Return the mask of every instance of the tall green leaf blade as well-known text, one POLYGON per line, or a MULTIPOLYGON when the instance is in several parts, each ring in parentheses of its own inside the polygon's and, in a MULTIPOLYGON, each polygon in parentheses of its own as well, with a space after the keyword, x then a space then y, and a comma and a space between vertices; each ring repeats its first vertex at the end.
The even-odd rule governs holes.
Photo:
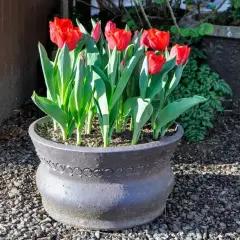
POLYGON ((34 92, 32 96, 32 99, 37 106, 44 112, 49 116, 53 118, 66 132, 67 129, 68 121, 68 117, 67 115, 57 104, 50 100, 39 96, 34 92))
POLYGON ((52 63, 49 59, 47 55, 47 53, 45 49, 41 43, 38 44, 38 45, 40 57, 42 69, 48 93, 49 93, 50 99, 56 102, 57 99, 55 89, 55 84, 54 82, 55 80, 53 76, 54 76, 54 67, 52 63))
POLYGON ((71 64, 71 60, 68 48, 66 44, 64 44, 64 46, 61 51, 59 55, 58 62, 58 67, 60 75, 61 83, 61 91, 60 95, 63 101, 65 91, 71 79, 71 71, 72 73, 71 64))
POLYGON ((78 126, 79 123, 78 110, 77 110, 75 98, 75 94, 74 89, 71 93, 69 100, 69 109, 72 114, 75 121, 78 126))
POLYGON ((141 98, 145 98, 146 93, 148 84, 148 61, 146 56, 144 59, 144 60, 140 74, 139 82, 140 94, 141 98))
POLYGON ((110 139, 109 132, 110 128, 109 123, 109 110, 107 96, 106 92, 106 88, 104 82, 101 78, 97 73, 93 71, 93 80, 95 93, 94 96, 95 100, 95 104, 97 108, 98 112, 99 121, 101 125, 101 129, 104 141, 104 146, 106 147, 110 145, 110 139))
POLYGON ((142 35, 143 30, 141 28, 141 30, 138 35, 134 40, 133 38, 134 48, 135 53, 140 46, 140 43, 142 35))
POLYGON ((94 96, 97 102, 98 102, 99 108, 101 115, 101 117, 103 121, 103 125, 109 125, 109 111, 107 98, 105 85, 103 80, 102 79, 97 73, 93 71, 93 81, 95 93, 94 96))
POLYGON ((109 60, 108 67, 108 73, 109 79, 113 90, 114 86, 115 87, 117 72, 118 69, 117 68, 119 63, 118 62, 118 54, 117 49, 115 46, 114 50, 113 50, 109 60))
POLYGON ((180 99, 177 101, 170 103, 160 111, 157 119, 156 122, 157 127, 158 131, 160 131, 162 127, 163 127, 170 122, 178 118, 179 116, 192 107, 202 102, 205 102, 207 99, 203 97, 195 95, 196 96, 194 96, 190 98, 184 98, 180 99))
POLYGON ((80 30, 80 32, 82 32, 84 34, 90 35, 89 34, 84 26, 80 23, 78 19, 77 18, 76 22, 80 30))
POLYGON ((176 88, 180 81, 182 74, 183 70, 183 66, 180 64, 177 68, 174 74, 172 79, 169 84, 168 89, 166 89, 166 96, 170 95, 171 92, 176 88))
POLYGON ((136 144, 139 138, 143 127, 150 118, 152 114, 153 110, 153 108, 150 101, 148 100, 144 100, 140 98, 137 99, 137 104, 134 109, 133 112, 134 126, 134 130, 133 135, 132 144, 136 144))
POLYGON ((87 35, 84 35, 84 41, 86 46, 87 56, 87 64, 90 65, 95 65, 100 66, 101 64, 101 60, 98 48, 97 49, 96 41, 95 43, 94 39, 87 35))
POLYGON ((140 47, 128 63, 124 70, 123 69, 122 75, 118 82, 116 89, 111 100, 110 109, 114 106, 119 99, 119 98, 122 94, 130 78, 132 73, 138 62, 140 58, 143 54, 144 48, 142 47, 140 47))
POLYGON ((107 98, 108 100, 111 96, 112 91, 112 87, 110 82, 108 78, 104 72, 102 71, 100 67, 94 65, 92 66, 91 66, 93 70, 94 71, 101 77, 104 82, 106 88, 106 92, 108 95, 107 94, 107 98))
POLYGON ((77 60, 76 73, 75 79, 74 92, 75 102, 76 108, 78 112, 78 119, 80 119, 82 114, 82 103, 84 99, 84 89, 83 84, 84 86, 84 80, 87 75, 87 71, 83 60, 79 57, 78 62, 77 60))
POLYGON ((124 103, 123 110, 123 117, 127 117, 133 114, 133 111, 135 107, 137 104, 138 98, 136 97, 134 97, 129 99, 124 103))

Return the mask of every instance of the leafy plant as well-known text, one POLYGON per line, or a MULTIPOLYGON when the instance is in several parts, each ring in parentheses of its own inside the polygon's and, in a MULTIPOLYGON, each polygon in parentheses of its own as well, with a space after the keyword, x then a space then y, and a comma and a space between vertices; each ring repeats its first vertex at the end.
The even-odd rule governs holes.
POLYGON ((223 111, 223 108, 221 102, 221 98, 224 96, 231 95, 232 91, 230 87, 224 80, 220 78, 218 74, 212 72, 207 64, 202 63, 205 58, 206 58, 202 51, 195 48, 192 52, 189 60, 183 72, 182 78, 180 83, 173 93, 171 97, 171 101, 181 98, 185 97, 189 97, 193 94, 200 95, 209 100, 196 106, 190 109, 183 114, 181 116, 177 121, 181 123, 185 130, 185 136, 188 141, 193 142, 204 140, 205 136, 207 135, 208 129, 214 127, 214 120, 216 119, 217 113, 223 111))
POLYGON ((231 10, 231 17, 232 15, 234 25, 239 25, 240 23, 240 0, 231 0, 232 9, 231 10))
POLYGON ((172 102, 168 101, 171 94, 178 85, 191 49, 187 46, 176 45, 169 49, 170 33, 152 29, 135 34, 133 38, 128 26, 124 29, 119 29, 112 21, 106 25, 104 35, 101 31, 100 22, 96 23, 92 21, 93 29, 90 35, 83 25, 77 21, 79 27, 74 27, 69 19, 56 19, 50 23, 50 33, 52 42, 56 43, 59 48, 54 63, 49 60, 43 46, 39 44, 40 56, 47 89, 47 97, 41 97, 34 93, 32 98, 37 106, 53 119, 55 131, 59 126, 62 131, 63 141, 72 135, 75 129, 77 136, 77 145, 81 145, 81 138, 84 128, 91 132, 92 121, 96 114, 104 142, 104 147, 109 147, 114 130, 120 133, 124 131, 127 122, 131 121, 131 129, 133 133, 132 144, 137 144, 144 126, 150 119, 153 132, 153 138, 157 140, 164 135, 178 117, 190 108, 205 101, 205 98, 197 95, 176 99, 172 102), (149 47, 153 51, 146 51, 149 47))

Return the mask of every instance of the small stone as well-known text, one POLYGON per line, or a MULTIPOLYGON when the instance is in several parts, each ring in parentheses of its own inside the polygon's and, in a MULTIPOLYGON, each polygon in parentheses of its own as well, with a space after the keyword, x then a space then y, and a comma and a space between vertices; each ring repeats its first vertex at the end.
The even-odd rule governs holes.
POLYGON ((9 192, 8 194, 10 198, 14 198, 12 197, 19 195, 19 190, 15 187, 13 187, 9 192))
POLYGON ((221 228, 225 229, 226 228, 226 224, 221 222, 220 225, 221 228))
POLYGON ((240 234, 240 228, 239 226, 236 230, 236 233, 240 234))
POLYGON ((187 214, 187 218, 190 220, 194 219, 196 213, 194 212, 190 212, 187 214))
POLYGON ((100 232, 98 231, 95 232, 95 237, 98 239, 100 239, 100 232))
POLYGON ((198 201, 199 199, 200 198, 196 195, 191 195, 190 198, 195 201, 198 201))
POLYGON ((21 182, 15 181, 13 182, 14 186, 18 187, 21 186, 21 182))

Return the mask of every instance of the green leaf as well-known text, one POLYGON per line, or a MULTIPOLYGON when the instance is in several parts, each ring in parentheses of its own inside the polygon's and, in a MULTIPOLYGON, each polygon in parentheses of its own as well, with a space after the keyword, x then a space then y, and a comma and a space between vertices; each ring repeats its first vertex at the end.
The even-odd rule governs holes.
POLYGON ((95 20, 91 18, 91 23, 93 28, 95 28, 96 24, 96 21, 95 20))
POLYGON ((117 74, 118 66, 119 62, 118 64, 118 54, 117 49, 115 46, 114 50, 113 50, 109 60, 108 67, 108 74, 109 78, 112 88, 112 90, 115 86, 117 74))
POLYGON ((134 107, 138 104, 137 103, 138 98, 136 97, 134 97, 129 99, 124 103, 123 110, 123 117, 127 117, 131 115, 132 115, 134 107))
POLYGON ((85 95, 90 94, 84 91, 84 79, 85 79, 87 75, 87 71, 83 61, 81 58, 79 58, 77 66, 76 74, 75 78, 74 93, 75 102, 77 113, 78 111, 78 119, 81 119, 82 112, 83 110, 86 106, 82 104, 84 100, 85 95))
POLYGON ((69 109, 71 113, 72 114, 74 119, 78 126, 79 120, 78 114, 75 98, 75 93, 74 89, 71 93, 69 100, 69 109))
POLYGON ((101 60, 99 52, 95 41, 94 40, 94 39, 87 35, 84 36, 84 41, 86 46, 87 56, 87 64, 90 65, 95 65, 100 66, 101 64, 101 60))
POLYGON ((138 35, 134 40, 133 38, 134 48, 134 52, 135 52, 139 49, 140 45, 141 38, 143 30, 141 30, 138 35))
POLYGON ((67 87, 70 81, 72 69, 71 68, 71 60, 68 48, 66 44, 64 44, 64 46, 60 52, 58 59, 58 67, 60 75, 61 83, 60 87, 61 93, 60 91, 60 96, 63 101, 64 97, 64 94, 67 87))
MULTIPOLYGON (((190 33, 190 29, 188 28, 183 28, 182 30, 181 28, 181 33, 180 33, 182 37, 189 37, 190 33)), ((192 30, 194 30, 193 28, 192 30)))
POLYGON ((100 76, 95 72, 93 70, 93 81, 95 92, 94 96, 96 108, 97 108, 98 116, 101 127, 102 134, 104 139, 104 147, 109 146, 110 142, 109 129, 109 110, 107 97, 106 90, 104 82, 100 76))
POLYGON ((208 99, 203 98, 205 97, 197 96, 197 95, 190 98, 185 98, 179 99, 179 100, 172 103, 170 103, 160 111, 156 122, 157 130, 159 133, 161 129, 163 127, 170 122, 173 121, 179 117, 179 116, 192 107, 202 102, 204 102, 208 99))
POLYGON ((42 68, 44 76, 46 86, 50 96, 50 100, 53 100, 55 103, 57 99, 56 97, 55 86, 54 82, 55 80, 53 76, 54 76, 54 68, 52 63, 49 59, 47 55, 47 53, 45 49, 41 43, 38 44, 38 45, 40 57, 41 63, 42 68))
POLYGON ((144 59, 144 60, 140 74, 139 82, 140 94, 141 98, 145 98, 146 93, 148 84, 148 61, 146 56, 144 59))
POLYGON ((166 88, 166 96, 169 96, 172 91, 177 87, 180 81, 182 75, 183 69, 183 67, 181 63, 177 68, 175 72, 174 73, 173 77, 170 82, 168 88, 167 90, 166 88))
POLYGON ((132 144, 137 144, 138 141, 143 127, 150 118, 152 114, 153 110, 153 108, 150 101, 148 100, 144 100, 140 98, 137 99, 137 104, 134 109, 133 111, 134 129, 132 141, 132 144))
POLYGON ((89 34, 85 28, 79 21, 80 20, 76 19, 76 22, 80 30, 80 32, 82 32, 84 34, 90 35, 89 34))
POLYGON ((131 58, 134 53, 134 44, 130 44, 124 52, 124 59, 126 63, 130 58, 131 58))
POLYGON ((67 131, 68 119, 66 112, 63 111, 57 104, 50 100, 39 96, 34 92, 32 96, 32 99, 37 106, 44 112, 49 116, 53 118, 61 127, 63 129, 66 131, 67 131))
POLYGON ((105 85, 103 80, 102 79, 97 73, 93 71, 93 81, 95 92, 94 96, 95 98, 98 103, 99 108, 101 116, 100 114, 100 118, 101 117, 103 121, 103 125, 109 125, 109 111, 107 98, 105 85))
POLYGON ((202 35, 207 35, 213 33, 214 29, 213 25, 209 23, 202 23, 199 28, 199 33, 202 35))
POLYGON ((122 73, 122 75, 118 82, 116 89, 112 97, 110 105, 110 109, 115 105, 119 98, 122 94, 127 84, 129 79, 130 79, 131 75, 141 56, 143 55, 144 49, 143 47, 140 47, 131 59, 127 64, 122 73))

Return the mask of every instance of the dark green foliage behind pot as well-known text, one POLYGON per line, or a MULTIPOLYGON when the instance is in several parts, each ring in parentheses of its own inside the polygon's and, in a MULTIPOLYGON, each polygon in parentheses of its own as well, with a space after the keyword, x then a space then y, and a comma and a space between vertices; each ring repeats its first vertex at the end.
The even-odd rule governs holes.
POLYGON ((202 51, 196 49, 192 49, 191 55, 188 63, 185 68, 183 73, 181 82, 177 88, 172 95, 172 100, 184 97, 189 97, 195 95, 199 95, 204 97, 208 99, 205 103, 200 104, 192 108, 182 115, 178 120, 185 129, 185 136, 188 141, 193 142, 204 140, 209 128, 213 128, 214 120, 216 119, 217 113, 223 111, 222 103, 220 101, 223 96, 231 95, 232 91, 229 85, 215 73, 211 71, 208 65, 203 63, 205 58, 206 58, 202 51))

